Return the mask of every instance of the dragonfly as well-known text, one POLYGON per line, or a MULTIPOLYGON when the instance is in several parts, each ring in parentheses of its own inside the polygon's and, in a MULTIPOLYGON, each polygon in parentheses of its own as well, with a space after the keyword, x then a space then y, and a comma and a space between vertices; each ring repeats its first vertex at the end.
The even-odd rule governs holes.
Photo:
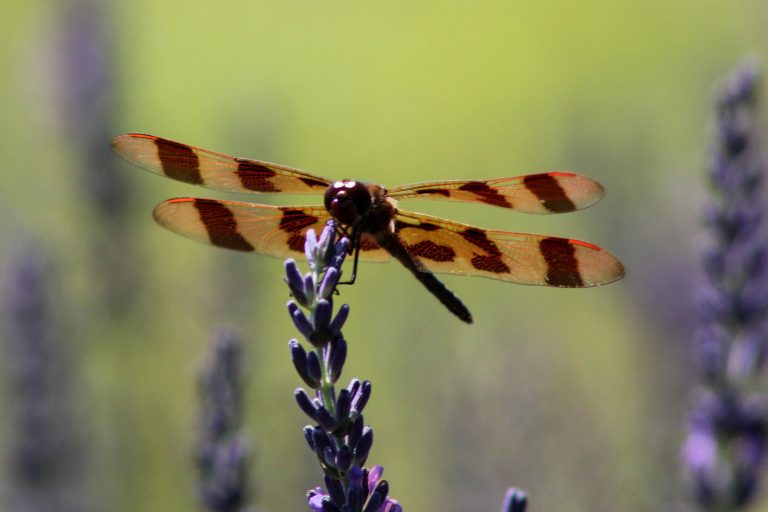
POLYGON ((569 288, 585 288, 610 283, 624 277, 624 269, 620 261, 609 252, 591 243, 568 238, 485 229, 425 214, 399 209, 399 201, 418 198, 475 203, 526 213, 545 214, 573 212, 592 205, 604 195, 604 188, 592 179, 570 172, 551 172, 485 180, 459 180, 423 182, 386 189, 383 185, 348 179, 335 181, 297 169, 268 162, 234 157, 148 134, 126 133, 112 139, 112 149, 131 164, 178 181, 226 192, 266 194, 279 193, 324 195, 324 205, 279 206, 229 200, 183 197, 166 200, 154 208, 153 217, 160 225, 182 236, 219 247, 280 257, 304 257, 305 234, 310 228, 318 231, 332 218, 337 224, 339 232, 350 239, 350 254, 354 253, 353 282, 358 260, 381 262, 396 259, 451 312, 464 322, 473 323, 472 315, 462 301, 437 278, 435 273, 477 276, 521 284, 569 288))

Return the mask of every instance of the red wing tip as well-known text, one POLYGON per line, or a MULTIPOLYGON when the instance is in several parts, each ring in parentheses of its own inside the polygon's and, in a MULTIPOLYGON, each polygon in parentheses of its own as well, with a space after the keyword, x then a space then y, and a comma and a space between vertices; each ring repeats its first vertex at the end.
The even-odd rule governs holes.
POLYGON ((141 139, 158 140, 159 137, 151 135, 140 133, 136 133, 131 132, 122 134, 116 136, 111 139, 111 145, 114 147, 118 145, 121 141, 131 139, 141 139))
POLYGON ((160 204, 180 203, 184 203, 193 202, 197 199, 193 197, 178 197, 180 198, 175 198, 169 199, 160 204))
POLYGON ((568 240, 571 245, 576 245, 584 247, 591 250, 599 251, 603 252, 605 250, 600 247, 591 243, 579 240, 574 239, 570 239, 568 240))
POLYGON ((115 137, 115 139, 124 138, 140 138, 153 139, 158 139, 158 137, 156 136, 151 135, 142 133, 134 132, 127 132, 129 133, 122 134, 115 137))
POLYGON ((141 139, 157 140, 158 137, 150 135, 139 133, 126 133, 115 136, 111 140, 111 147, 116 150, 117 150, 122 143, 127 140, 140 138, 141 139))

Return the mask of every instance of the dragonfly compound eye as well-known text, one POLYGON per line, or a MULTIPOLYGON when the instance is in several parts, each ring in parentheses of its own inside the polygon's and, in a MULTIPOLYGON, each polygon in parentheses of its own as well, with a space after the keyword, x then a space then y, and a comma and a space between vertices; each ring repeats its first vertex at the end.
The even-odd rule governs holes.
POLYGON ((337 221, 344 225, 353 225, 362 217, 368 214, 371 208, 372 202, 370 193, 365 185, 359 182, 346 180, 335 182, 327 188, 325 195, 325 207, 337 221))

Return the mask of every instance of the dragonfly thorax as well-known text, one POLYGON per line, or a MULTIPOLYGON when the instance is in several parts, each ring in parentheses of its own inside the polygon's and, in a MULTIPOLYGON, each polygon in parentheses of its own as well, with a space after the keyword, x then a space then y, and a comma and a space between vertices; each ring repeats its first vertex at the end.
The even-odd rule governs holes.
POLYGON ((326 190, 324 202, 326 208, 336 221, 343 225, 349 226, 354 225, 371 212, 372 204, 372 196, 366 185, 360 182, 352 180, 345 180, 332 183, 326 190))

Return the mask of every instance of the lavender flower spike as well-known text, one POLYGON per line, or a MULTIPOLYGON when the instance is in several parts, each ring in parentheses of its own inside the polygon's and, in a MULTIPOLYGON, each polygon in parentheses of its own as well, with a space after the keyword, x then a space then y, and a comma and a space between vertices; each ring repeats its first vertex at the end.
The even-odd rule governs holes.
POLYGON ((694 339, 694 353, 700 380, 700 387, 688 419, 689 431, 682 453, 691 481, 693 498, 702 511, 733 511, 745 509, 755 498, 765 463, 768 412, 764 396, 758 396, 757 380, 764 372, 768 330, 768 245, 763 235, 765 210, 763 200, 766 166, 761 156, 756 127, 759 74, 755 64, 747 61, 731 75, 720 90, 716 104, 716 135, 709 168, 709 177, 713 186, 713 199, 706 207, 705 216, 713 243, 704 255, 705 286, 700 295, 700 323, 694 339))
POLYGON ((303 427, 304 438, 320 463, 324 476, 325 490, 319 487, 307 493, 309 508, 315 512, 403 512, 400 504, 389 496, 389 483, 381 478, 383 468, 376 466, 369 470, 363 467, 372 446, 373 430, 364 424, 362 412, 370 396, 371 382, 353 379, 349 386, 336 391, 335 385, 341 374, 346 358, 348 345, 341 332, 349 313, 349 307, 343 304, 335 317, 333 313, 333 298, 341 273, 341 268, 349 246, 347 238, 336 242, 336 229, 333 222, 329 222, 318 239, 312 230, 306 236, 305 251, 311 272, 306 275, 302 287, 299 280, 300 273, 293 262, 286 262, 286 282, 297 300, 289 302, 288 309, 293 321, 311 347, 307 354, 294 339, 289 344, 294 366, 302 380, 311 387, 315 397, 300 387, 296 390, 295 397, 300 408, 316 425, 303 427))
POLYGON ((211 512, 238 512, 245 509, 245 501, 247 493, 247 446, 240 432, 242 391, 241 358, 241 346, 239 338, 229 332, 221 331, 216 337, 211 359, 201 375, 200 384, 202 407, 200 418, 200 432, 196 453, 199 476, 198 495, 204 510, 211 512))
MULTIPOLYGON (((350 471, 350 490, 346 492, 360 500, 353 504, 348 510, 359 512, 402 512, 404 508, 394 499, 387 497, 388 485, 387 481, 381 479, 383 468, 375 465, 369 472, 354 465, 350 471)), ((338 506, 329 495, 319 487, 308 492, 308 502, 313 512, 327 512, 327 510, 342 510, 338 506), (331 505, 326 504, 329 501, 331 505)), ((521 512, 525 509, 518 509, 521 512)))
POLYGON ((6 426, 6 444, 4 455, 8 464, 5 480, 5 510, 32 511, 54 510, 65 512, 88 510, 92 497, 84 492, 84 452, 88 445, 80 431, 88 415, 82 414, 75 400, 77 389, 71 353, 74 340, 69 338, 56 320, 56 287, 60 280, 51 259, 34 243, 24 243, 11 260, 0 307, 0 328, 3 347, 3 379, 7 392, 3 420, 6 426))

